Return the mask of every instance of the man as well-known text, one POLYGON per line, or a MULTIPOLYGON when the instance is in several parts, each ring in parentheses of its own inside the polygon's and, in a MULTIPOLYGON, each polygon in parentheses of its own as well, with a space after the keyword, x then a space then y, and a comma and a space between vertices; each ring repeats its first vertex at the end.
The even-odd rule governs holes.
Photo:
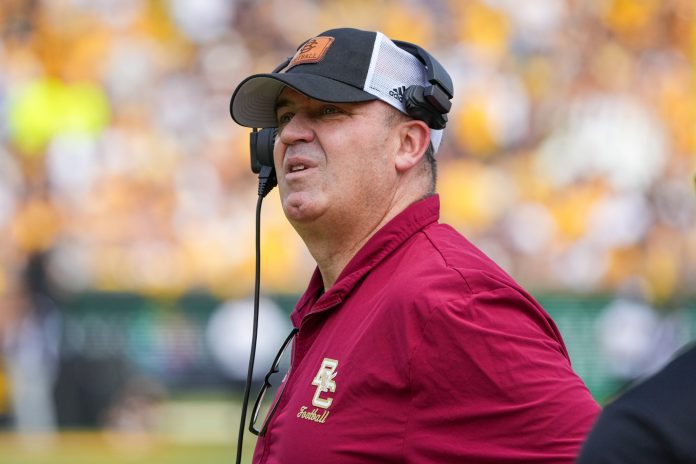
POLYGON ((435 192, 435 153, 439 144, 449 102, 433 102, 422 96, 452 94, 438 64, 423 50, 387 39, 382 33, 336 28, 304 42, 291 60, 275 73, 250 76, 237 87, 231 101, 231 116, 243 126, 278 128, 273 155, 284 212, 317 262, 317 269, 291 316, 296 332, 290 367, 276 404, 261 430, 254 457, 255 463, 439 463, 572 462, 599 409, 581 380, 573 372, 561 336, 547 314, 517 283, 456 231, 439 222, 439 200, 435 192))
POLYGON ((624 463, 645 464, 696 463, 696 345, 683 350, 681 354, 656 374, 633 387, 605 408, 583 446, 578 463, 583 464, 624 463))

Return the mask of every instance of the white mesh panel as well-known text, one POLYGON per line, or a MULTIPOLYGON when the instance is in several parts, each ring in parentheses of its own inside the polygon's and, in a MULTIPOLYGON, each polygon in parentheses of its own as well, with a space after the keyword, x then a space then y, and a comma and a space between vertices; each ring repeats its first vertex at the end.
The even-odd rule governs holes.
MULTIPOLYGON (((427 73, 422 63, 414 56, 398 47, 382 33, 378 32, 370 66, 365 85, 363 90, 374 95, 402 112, 406 113, 403 97, 406 88, 412 85, 427 85, 427 73)), ((431 141, 435 150, 439 147, 442 136, 442 130, 431 130, 431 141)))
POLYGON ((426 81, 426 72, 419 60, 414 56, 399 48, 382 34, 378 33, 377 42, 373 56, 369 77, 364 90, 378 97, 401 111, 405 111, 402 99, 404 87, 412 85, 424 85, 426 81))

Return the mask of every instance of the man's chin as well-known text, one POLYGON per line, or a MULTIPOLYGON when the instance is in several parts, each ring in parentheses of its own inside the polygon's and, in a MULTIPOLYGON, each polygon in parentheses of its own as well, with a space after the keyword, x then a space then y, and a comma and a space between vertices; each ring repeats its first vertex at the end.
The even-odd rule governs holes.
POLYGON ((320 208, 316 200, 309 198, 309 194, 302 192, 304 193, 293 193, 283 200, 283 210, 288 220, 294 225, 300 225, 310 223, 319 217, 321 214, 320 208))

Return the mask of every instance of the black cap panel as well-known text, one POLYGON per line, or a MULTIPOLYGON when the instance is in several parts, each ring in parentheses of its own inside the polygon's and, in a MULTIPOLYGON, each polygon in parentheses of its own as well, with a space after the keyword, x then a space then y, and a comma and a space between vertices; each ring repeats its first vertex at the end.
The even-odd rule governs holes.
POLYGON ((276 127, 275 102, 278 96, 286 85, 317 100, 340 103, 358 102, 376 100, 376 96, 364 91, 377 36, 376 32, 346 28, 329 30, 303 43, 285 69, 278 73, 270 73, 253 75, 241 82, 233 94, 230 104, 230 112, 233 118, 238 124, 249 127, 276 127), (321 37, 330 37, 334 40, 316 40, 321 37))

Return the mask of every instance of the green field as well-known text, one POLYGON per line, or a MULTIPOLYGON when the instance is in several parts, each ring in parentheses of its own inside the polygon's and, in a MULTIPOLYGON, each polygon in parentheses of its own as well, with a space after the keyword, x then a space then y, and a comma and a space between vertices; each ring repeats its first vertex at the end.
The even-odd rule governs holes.
MULTIPOLYGON (((236 442, 224 444, 186 444, 149 436, 125 435, 110 435, 99 432, 71 432, 60 434, 50 440, 40 437, 31 437, 6 434, 0 435, 0 464, 114 464, 118 463, 137 464, 191 464, 233 463, 235 458, 236 442)), ((255 436, 249 436, 245 442, 245 450, 242 462, 250 462, 255 436)))
MULTIPOLYGON (((239 423, 241 401, 214 399, 207 397, 164 402, 156 409, 151 426, 147 432, 116 432, 104 430, 64 431, 51 436, 30 434, 0 433, 0 464, 180 464, 199 464, 234 463, 239 423)), ((256 437, 247 431, 245 437, 242 463, 250 463, 256 437)))

